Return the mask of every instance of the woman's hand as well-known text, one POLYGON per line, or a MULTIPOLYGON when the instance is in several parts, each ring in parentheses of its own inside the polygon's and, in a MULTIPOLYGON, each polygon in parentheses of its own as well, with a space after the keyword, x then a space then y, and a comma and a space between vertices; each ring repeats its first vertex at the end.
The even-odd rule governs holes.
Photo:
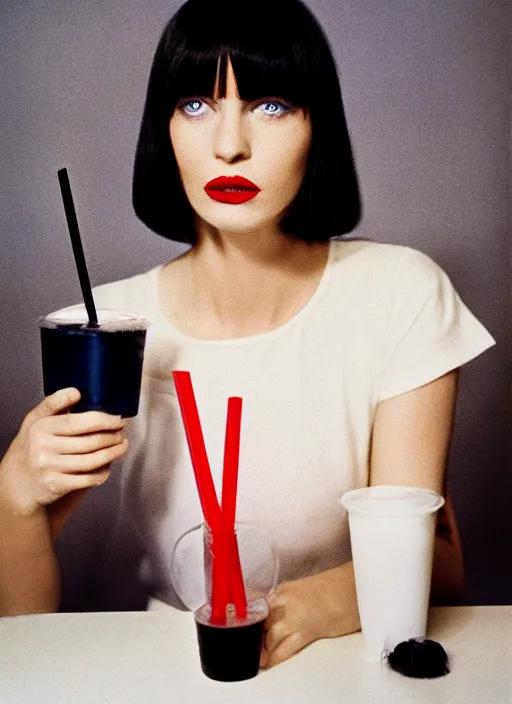
POLYGON ((12 509, 21 515, 29 516, 72 492, 89 488, 103 483, 109 476, 109 464, 123 455, 127 448, 127 441, 122 434, 127 421, 120 417, 94 411, 77 414, 65 413, 81 398, 78 389, 68 388, 59 391, 47 397, 27 415, 0 465, 0 488, 12 509))
POLYGON ((0 605, 0 615, 10 615, 57 611, 60 599, 60 572, 54 548, 54 537, 77 506, 84 491, 105 481, 109 473, 108 464, 125 454, 128 445, 122 434, 126 420, 97 411, 77 414, 66 413, 81 397, 77 389, 68 388, 51 395, 27 414, 17 434, 0 464, 0 605))
POLYGON ((279 586, 270 604, 270 612, 265 623, 265 638, 260 663, 261 667, 270 667, 286 660, 315 640, 340 636, 359 630, 360 626, 357 605, 353 567, 351 562, 316 575, 288 582, 279 586))

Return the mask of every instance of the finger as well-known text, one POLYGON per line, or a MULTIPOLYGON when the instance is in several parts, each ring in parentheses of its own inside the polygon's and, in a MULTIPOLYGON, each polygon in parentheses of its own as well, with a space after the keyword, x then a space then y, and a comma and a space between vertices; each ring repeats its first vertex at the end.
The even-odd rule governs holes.
POLYGON ((269 652, 265 646, 263 646, 261 651, 260 658, 260 668, 267 668, 270 660, 269 652))
POLYGON ((69 387, 58 391, 48 396, 27 414, 25 420, 30 424, 41 418, 57 415, 68 409, 80 400, 80 393, 77 388, 69 387))
POLYGON ((73 436, 50 436, 50 440, 48 447, 53 453, 61 455, 84 454, 90 453, 119 444, 125 439, 123 430, 100 433, 94 433, 85 435, 73 436))
POLYGON ((287 637, 288 637, 293 633, 293 629, 291 625, 287 624, 285 620, 280 620, 267 629, 265 635, 265 646, 270 655, 287 637))
POLYGON ((55 472, 45 477, 44 484, 49 493, 55 497, 54 502, 71 492, 91 488, 100 485, 106 481, 110 474, 110 469, 103 467, 91 472, 82 474, 66 474, 55 472))
POLYGON ((290 658, 305 647, 309 641, 305 641, 299 632, 294 632, 282 641, 280 643, 273 651, 269 652, 269 657, 267 667, 272 667, 290 658))
POLYGON ((112 415, 99 411, 87 411, 87 412, 75 414, 57 415, 49 418, 45 418, 41 423, 45 431, 54 435, 70 436, 83 435, 100 432, 120 430, 126 426, 128 419, 112 415))
POLYGON ((128 447, 128 441, 124 438, 122 442, 111 447, 101 449, 90 453, 79 455, 56 455, 51 463, 52 467, 58 470, 61 474, 90 473, 115 461, 124 455, 128 447))
POLYGON ((284 618, 285 612, 286 603, 283 598, 282 603, 279 599, 279 597, 274 597, 270 605, 270 610, 265 622, 265 626, 267 630, 284 618))

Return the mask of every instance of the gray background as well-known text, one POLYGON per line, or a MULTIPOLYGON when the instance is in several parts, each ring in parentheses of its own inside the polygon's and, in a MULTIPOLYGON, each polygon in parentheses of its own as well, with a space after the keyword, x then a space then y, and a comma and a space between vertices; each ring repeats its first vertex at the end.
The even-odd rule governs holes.
MULTIPOLYGON (((347 113, 362 183, 364 214, 360 236, 410 245, 426 252, 445 268, 465 301, 496 338, 499 345, 464 368, 449 475, 461 529, 469 575, 470 603, 512 603, 512 533, 510 443, 510 270, 510 48, 511 8, 502 0, 311 0, 307 2, 324 25, 339 65, 347 113)), ((175 0, 22 0, 2 0, 0 11, 2 86, 1 129, 1 320, 4 333, 0 366, 1 411, 0 452, 5 450, 25 412, 42 398, 37 317, 80 299, 56 176, 57 168, 68 167, 93 285, 131 275, 171 258, 183 250, 146 230, 131 209, 131 169, 150 63, 162 27, 180 3, 175 0)))

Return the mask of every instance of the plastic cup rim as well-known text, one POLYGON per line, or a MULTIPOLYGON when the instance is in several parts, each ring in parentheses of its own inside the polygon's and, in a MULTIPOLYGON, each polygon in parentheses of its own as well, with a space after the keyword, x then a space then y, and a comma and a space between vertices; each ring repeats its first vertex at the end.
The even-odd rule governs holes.
POLYGON ((387 517, 394 516, 421 515, 434 513, 444 505, 445 498, 435 491, 427 488, 399 485, 376 485, 351 490, 343 494, 339 500, 349 514, 357 514, 369 516, 383 516, 387 517), (381 492, 385 494, 388 490, 391 495, 395 490, 412 494, 418 493, 429 496, 436 501, 429 505, 419 505, 411 503, 408 511, 405 504, 410 500, 407 496, 388 498, 376 496, 372 500, 369 496, 367 505, 353 503, 353 499, 370 491, 368 490, 377 490, 373 493, 381 492), (378 511, 379 501, 386 505, 386 511, 378 511), (390 510, 394 503, 397 507, 397 511, 390 510))
MULTIPOLYGON (((253 523, 245 521, 236 521, 234 526, 236 531, 238 528, 242 528, 246 527, 250 529, 254 529, 267 539, 269 543, 273 550, 275 550, 274 542, 267 531, 259 526, 253 523)), ((187 535, 197 530, 206 528, 210 530, 210 528, 206 522, 207 521, 203 521, 195 525, 183 532, 176 541, 175 545, 177 545, 179 541, 187 535)))
POLYGON ((264 611, 264 615, 253 620, 251 620, 248 615, 243 621, 237 621, 232 624, 213 624, 198 616, 198 612, 206 606, 211 606, 211 604, 207 603, 200 606, 193 610, 193 617, 195 622, 204 625, 222 629, 233 628, 239 628, 259 623, 267 618, 270 610, 269 603, 269 599, 264 597, 260 597, 249 603, 260 602, 265 605, 264 611))
MULTIPOLYGON (((88 317, 84 304, 78 304, 70 306, 42 316, 38 317, 37 322, 40 328, 47 328, 51 329, 61 325, 80 325, 85 328, 88 324, 88 317), (81 311, 85 312, 82 320, 74 319, 67 314, 72 311, 81 311), (51 318, 54 314, 59 314, 57 317, 51 318)), ((111 327, 122 330, 123 323, 127 325, 129 331, 135 331, 146 330, 150 327, 151 323, 148 319, 131 312, 107 307, 97 307, 98 318, 103 313, 115 313, 123 317, 120 318, 112 317, 102 322, 101 319, 98 325, 98 330, 107 329, 111 327)))

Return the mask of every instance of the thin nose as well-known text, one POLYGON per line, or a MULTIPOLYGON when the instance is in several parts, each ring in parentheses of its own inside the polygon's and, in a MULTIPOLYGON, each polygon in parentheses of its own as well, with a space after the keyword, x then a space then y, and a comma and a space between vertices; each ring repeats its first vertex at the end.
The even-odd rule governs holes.
POLYGON ((232 101, 226 101, 220 112, 215 138, 214 148, 216 157, 228 163, 235 163, 249 158, 251 153, 250 146, 250 137, 248 133, 248 127, 238 106, 225 104, 232 101))

